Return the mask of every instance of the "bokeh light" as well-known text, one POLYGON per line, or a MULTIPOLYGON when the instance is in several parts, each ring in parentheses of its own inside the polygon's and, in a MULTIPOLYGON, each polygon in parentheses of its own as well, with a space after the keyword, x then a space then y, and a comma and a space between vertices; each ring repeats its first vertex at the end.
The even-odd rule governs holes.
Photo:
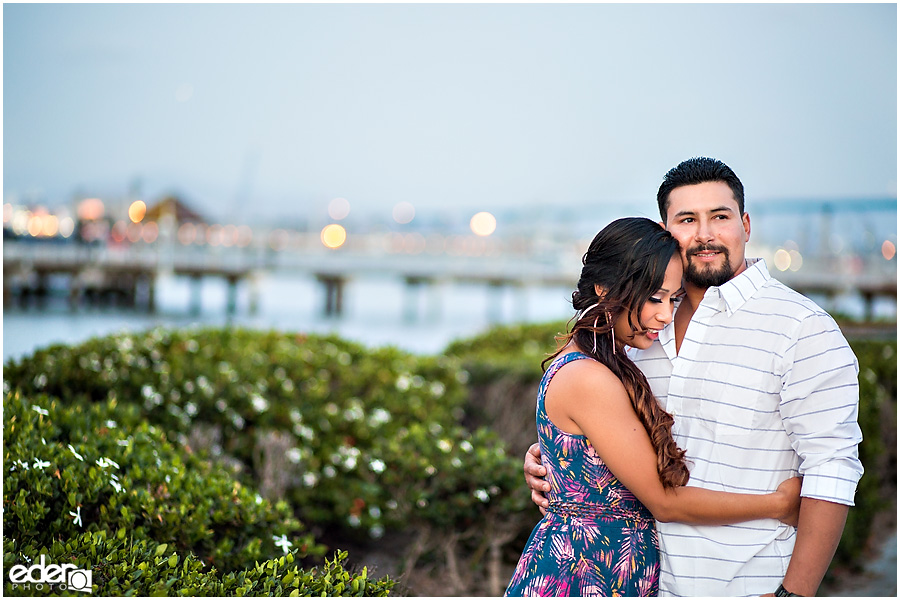
POLYGON ((103 217, 105 210, 103 202, 97 198, 89 198, 80 202, 77 209, 77 214, 80 219, 85 220, 96 220, 103 217))
POLYGON ((145 203, 140 200, 135 200, 129 207, 128 212, 129 218, 132 222, 137 223, 142 221, 146 213, 147 208, 145 203))
POLYGON ((392 216, 395 221, 400 224, 407 224, 414 220, 415 216, 415 207, 410 203, 405 201, 401 201, 394 206, 392 212, 392 216))
POLYGON ((496 219, 490 212, 478 212, 470 219, 470 228, 472 232, 479 236, 488 236, 495 232, 497 223, 496 219))
POLYGON ((321 241, 326 247, 334 249, 342 246, 345 242, 347 237, 346 230, 341 226, 337 224, 329 224, 321 230, 321 241))
POLYGON ((777 269, 781 271, 786 271, 791 265, 791 256, 789 252, 783 248, 779 248, 774 255, 774 263, 777 269))
POLYGON ((334 220, 341 220, 347 217, 350 212, 350 202, 341 196, 330 201, 328 207, 328 215, 334 220))
POLYGON ((891 260, 895 257, 896 253, 896 245, 889 240, 885 240, 882 245, 881 252, 882 250, 882 256, 887 260, 891 260))
POLYGON ((791 271, 796 272, 802 267, 803 263, 803 259, 801 254, 796 250, 790 250, 789 253, 790 259, 790 263, 789 267, 791 271))

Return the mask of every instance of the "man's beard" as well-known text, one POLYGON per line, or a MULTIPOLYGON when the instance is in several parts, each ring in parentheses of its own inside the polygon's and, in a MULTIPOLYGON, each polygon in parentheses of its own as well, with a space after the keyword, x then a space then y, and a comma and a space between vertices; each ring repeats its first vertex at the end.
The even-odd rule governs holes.
POLYGON ((727 248, 723 246, 706 245, 692 248, 686 254, 688 264, 684 272, 684 278, 686 282, 701 288, 707 288, 724 284, 734 276, 734 270, 730 263, 730 256, 727 248), (724 256, 725 261, 722 267, 716 269, 709 265, 705 265, 699 266, 693 263, 692 258, 695 254, 709 251, 719 252, 724 256))

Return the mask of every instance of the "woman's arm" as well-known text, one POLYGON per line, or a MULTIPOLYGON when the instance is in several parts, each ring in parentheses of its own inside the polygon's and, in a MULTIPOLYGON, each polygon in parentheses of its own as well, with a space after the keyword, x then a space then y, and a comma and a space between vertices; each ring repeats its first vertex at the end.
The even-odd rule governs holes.
POLYGON ((570 433, 586 435, 597 453, 611 471, 653 514, 658 521, 709 525, 728 524, 763 518, 775 518, 790 524, 796 524, 799 507, 799 479, 793 478, 783 483, 776 492, 765 494, 742 494, 709 490, 693 487, 664 488, 657 473, 657 457, 646 431, 635 413, 624 386, 607 367, 593 361, 578 361, 559 371, 549 385, 545 401, 548 415, 557 426, 570 433))

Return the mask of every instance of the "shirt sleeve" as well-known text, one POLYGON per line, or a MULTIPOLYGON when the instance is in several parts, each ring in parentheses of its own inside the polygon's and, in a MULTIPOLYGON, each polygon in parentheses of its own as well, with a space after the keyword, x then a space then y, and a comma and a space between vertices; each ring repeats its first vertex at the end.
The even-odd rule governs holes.
POLYGON ((793 448, 800 457, 799 472, 803 479, 801 496, 853 506, 857 483, 864 472, 859 458, 858 445, 863 439, 858 423, 859 393, 857 359, 833 319, 825 313, 813 313, 801 322, 795 341, 785 352, 780 407, 781 416, 793 448))

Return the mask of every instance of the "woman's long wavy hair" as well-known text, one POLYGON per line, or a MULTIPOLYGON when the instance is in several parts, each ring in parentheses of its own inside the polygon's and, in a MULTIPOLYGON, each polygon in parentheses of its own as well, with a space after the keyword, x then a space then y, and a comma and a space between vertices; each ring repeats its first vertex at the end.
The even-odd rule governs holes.
POLYGON ((678 256, 679 245, 672 235, 658 224, 646 218, 623 218, 614 221, 596 235, 582 259, 583 267, 576 289, 572 295, 573 308, 577 311, 570 332, 558 338, 560 348, 543 362, 543 367, 560 354, 568 343, 573 340, 580 350, 608 367, 623 383, 636 413, 647 432, 657 455, 657 468, 664 487, 684 486, 690 479, 683 451, 677 446, 672 435, 673 417, 660 407, 645 376, 624 352, 614 350, 613 327, 622 313, 627 314, 632 331, 644 330, 643 324, 635 322, 645 302, 662 287, 666 269, 673 256, 678 256), (602 294, 598 295, 595 286, 600 286, 602 294))

